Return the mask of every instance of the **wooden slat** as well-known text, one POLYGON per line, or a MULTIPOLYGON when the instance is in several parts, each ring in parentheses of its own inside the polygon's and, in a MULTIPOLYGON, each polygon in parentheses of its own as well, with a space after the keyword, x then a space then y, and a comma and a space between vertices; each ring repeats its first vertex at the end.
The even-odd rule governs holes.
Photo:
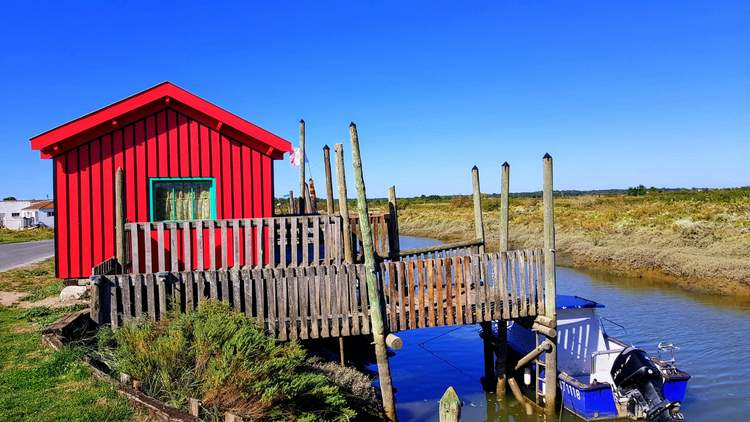
MULTIPOLYGON (((232 225, 232 240, 233 252, 232 259, 233 257, 232 268, 239 268, 240 264, 240 221, 236 219, 231 221, 232 225)), ((224 266, 228 268, 227 264, 224 266)))
POLYGON ((391 333, 398 331, 398 321, 396 304, 397 300, 396 299, 397 291, 396 287, 397 283, 397 274, 394 262, 389 262, 387 266, 388 268, 388 284, 387 289, 388 307, 389 311, 388 316, 388 321, 391 333))
POLYGON ((407 328, 408 308, 405 293, 406 276, 407 270, 404 262, 396 262, 398 281, 398 286, 399 330, 406 330, 407 328))
MULTIPOLYGON (((262 267, 264 262, 265 246, 264 237, 265 239, 264 219, 256 219, 255 222, 256 230, 256 245, 255 249, 256 253, 256 265, 262 267)), ((273 247, 272 243, 270 247, 273 247)), ((249 262, 248 260, 248 265, 250 265, 249 262)))
POLYGON ((208 224, 209 236, 209 268, 214 271, 217 267, 216 256, 216 230, 215 226, 214 221, 208 221, 207 226, 208 224))
POLYGON ((418 321, 418 326, 421 328, 425 327, 426 321, 427 319, 425 315, 426 310, 425 305, 425 296, 426 280, 424 270, 424 260, 417 260, 415 264, 416 266, 415 280, 417 284, 418 288, 418 304, 419 308, 418 321))
POLYGON ((164 223, 160 222, 156 224, 156 247, 157 261, 159 265, 156 271, 166 271, 167 268, 164 262, 165 261, 164 254, 165 253, 164 246, 164 223))
POLYGON ((299 219, 296 217, 291 217, 290 219, 291 223, 290 228, 290 234, 291 258, 291 266, 295 267, 299 265, 299 260, 298 251, 300 243, 299 242, 300 238, 298 232, 299 219))
POLYGON ((449 325, 453 325, 455 321, 454 319, 455 307, 455 301, 453 289, 452 261, 452 259, 448 257, 449 258, 443 258, 445 270, 446 296, 446 323, 449 325))
POLYGON ((245 266, 239 271, 240 277, 240 282, 242 286, 243 304, 243 310, 246 316, 252 318, 254 315, 254 306, 253 299, 256 293, 255 283, 256 284, 260 282, 260 278, 254 277, 250 266, 245 266))
POLYGON ((525 261, 525 257, 522 250, 516 250, 515 253, 515 257, 518 264, 519 299, 519 315, 523 317, 528 315, 527 302, 526 274, 525 261))
POLYGON ((280 220, 280 264, 282 268, 288 266, 288 261, 289 253, 288 255, 287 236, 287 220, 285 217, 281 217, 280 220))
POLYGON ((351 332, 350 327, 350 322, 349 318, 350 314, 350 307, 348 290, 347 285, 348 283, 345 265, 341 265, 337 275, 338 299, 341 306, 341 324, 342 322, 341 336, 349 336, 351 332))
POLYGON ((159 310, 159 319, 162 320, 166 317, 167 313, 167 302, 168 304, 167 295, 167 282, 165 277, 158 277, 157 279, 159 310))
POLYGON ((204 261, 204 253, 203 230, 203 221, 199 220, 195 222, 196 240, 197 270, 205 270, 204 261))
POLYGON ((369 301, 365 270, 365 266, 361 265, 357 267, 358 284, 360 296, 360 308, 363 320, 362 321, 362 334, 370 334, 370 327, 369 301))
POLYGON ((439 258, 434 260, 435 283, 436 287, 435 291, 436 295, 437 315, 437 325, 441 326, 445 325, 445 311, 443 302, 444 298, 443 293, 443 279, 442 262, 439 258))
POLYGON ((145 275, 146 289, 147 312, 149 316, 152 320, 156 320, 156 302, 155 277, 153 273, 149 273, 145 275))
POLYGON ((313 221, 313 258, 312 256, 313 261, 312 265, 320 265, 320 223, 321 219, 316 217, 313 221))
POLYGON ((143 316, 143 309, 142 302, 143 304, 142 274, 132 274, 133 290, 133 295, 132 299, 134 310, 134 317, 139 318, 143 316))
POLYGON ((185 311, 189 312, 193 310, 195 306, 194 275, 193 273, 188 271, 184 273, 185 287, 185 311))
POLYGON ((207 277, 209 285, 209 294, 211 299, 220 300, 219 291, 219 279, 218 272, 212 271, 208 273, 208 277, 207 277))
POLYGON ((242 301, 241 282, 240 273, 239 269, 235 268, 235 269, 230 270, 230 274, 232 287, 233 302, 232 306, 236 311, 241 312, 242 310, 242 301))
POLYGON ((254 314, 260 324, 265 327, 264 309, 266 309, 266 302, 264 298, 266 290, 266 286, 265 273, 261 269, 256 267, 251 270, 253 282, 254 292, 253 301, 246 302, 248 308, 252 305, 254 305, 254 314))
POLYGON ((297 269, 297 276, 299 291, 299 313, 301 322, 300 327, 300 338, 305 339, 309 338, 309 323, 308 323, 310 314, 309 303, 309 285, 304 266, 297 269))
POLYGON ((425 279, 427 283, 427 298, 428 308, 427 312, 428 318, 427 326, 430 327, 435 326, 435 304, 434 283, 434 279, 433 260, 430 259, 425 261, 425 279))
POLYGON ((152 242, 151 223, 147 222, 140 224, 143 230, 144 236, 144 249, 145 271, 148 274, 153 272, 152 242))
POLYGON ((196 298, 196 306, 200 306, 207 298, 206 285, 206 277, 205 272, 201 271, 194 271, 193 274, 194 283, 196 298))
POLYGON ((338 266, 329 266, 327 275, 328 279, 326 283, 330 288, 330 295, 329 300, 331 308, 331 334, 334 338, 340 336, 341 331, 340 316, 340 312, 341 306, 338 292, 339 290, 337 282, 337 278, 338 266))
POLYGON ((361 334, 361 324, 358 311, 358 301, 356 287, 357 279, 355 265, 347 265, 346 274, 347 272, 346 284, 348 296, 350 321, 351 321, 351 335, 355 336, 361 334))
POLYGON ((218 271, 220 282, 220 300, 226 303, 231 304, 231 300, 229 288, 229 277, 228 270, 222 269, 218 271))
POLYGON ((171 271, 174 272, 179 271, 178 264, 178 248, 177 223, 170 223, 169 226, 170 239, 170 243, 171 271))
POLYGON ((512 318, 517 318, 520 316, 518 303, 518 299, 519 295, 518 292, 516 271, 517 267, 515 253, 511 251, 507 253, 508 260, 509 264, 509 280, 511 288, 510 290, 511 314, 512 318))
POLYGON ((310 296, 309 304, 311 321, 310 332, 310 337, 314 339, 321 337, 320 330, 320 321, 321 309, 320 305, 321 301, 320 288, 320 281, 317 275, 317 267, 309 267, 305 269, 306 274, 305 275, 309 288, 310 296))
POLYGON ((277 286, 275 278, 274 279, 276 269, 266 268, 262 270, 263 277, 263 281, 265 289, 265 302, 268 312, 266 328, 275 335, 279 332, 277 299, 277 286))
POLYGON ((403 262, 405 266, 406 278, 406 283, 405 290, 408 295, 408 328, 413 329, 417 327, 416 310, 416 284, 414 278, 415 273, 414 268, 414 262, 410 260, 404 261, 403 262))
POLYGON ((249 219, 243 219, 243 228, 242 235, 243 233, 244 259, 244 266, 251 267, 253 264, 252 250, 254 227, 253 220, 249 219))
POLYGON ((228 258, 228 236, 227 232, 228 220, 220 220, 220 236, 221 262, 219 265, 220 268, 227 268, 228 258))
POLYGON ((537 314, 536 309, 536 286, 534 274, 534 263, 533 250, 524 250, 525 257, 525 261, 527 269, 529 296, 528 309, 529 315, 533 316, 537 314))
POLYGON ((110 277, 106 277, 106 281, 110 288, 110 322, 112 327, 116 328, 120 326, 120 322, 119 318, 120 312, 119 313, 120 308, 118 302, 118 298, 121 298, 121 291, 119 285, 118 279, 115 275, 110 277))
POLYGON ((309 217, 303 217, 299 219, 300 223, 300 240, 302 256, 302 265, 305 266, 309 265, 308 229, 309 217))
POLYGON ((464 316, 464 294, 464 275, 463 262, 461 256, 457 256, 453 258, 454 277, 455 281, 454 285, 456 290, 456 316, 458 324, 463 324, 465 319, 464 316))
POLYGON ((538 294, 537 299, 537 313, 541 315, 545 313, 545 306, 544 308, 545 301, 544 297, 545 293, 543 285, 544 281, 543 270, 543 251, 538 249, 537 248, 535 256, 536 267, 537 289, 538 294))
POLYGON ((128 320, 132 318, 131 286, 130 274, 125 274, 118 276, 118 280, 121 290, 122 294, 123 316, 123 320, 128 320))
POLYGON ((140 255, 138 237, 139 239, 137 224, 131 223, 127 223, 130 229, 131 251, 130 250, 131 255, 132 273, 140 273, 140 263, 139 259, 140 255))
MULTIPOLYGON (((276 234, 277 220, 275 219, 268 219, 268 235, 269 239, 268 244, 268 264, 272 267, 276 267, 276 248, 277 238, 276 234)), ((263 265, 262 261, 259 265, 263 265)))
POLYGON ((279 338, 283 340, 287 339, 287 326, 288 288, 285 277, 283 278, 282 274, 285 270, 278 269, 273 272, 276 278, 276 293, 278 297, 277 303, 279 331, 279 338))

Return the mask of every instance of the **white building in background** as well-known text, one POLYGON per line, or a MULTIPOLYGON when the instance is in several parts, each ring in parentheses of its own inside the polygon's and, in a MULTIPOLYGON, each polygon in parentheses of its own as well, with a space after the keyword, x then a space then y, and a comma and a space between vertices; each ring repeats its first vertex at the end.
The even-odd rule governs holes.
POLYGON ((50 200, 9 200, 5 201, 0 201, 0 227, 3 227, 16 230, 25 228, 34 227, 38 225, 50 227, 54 227, 54 203, 50 200))

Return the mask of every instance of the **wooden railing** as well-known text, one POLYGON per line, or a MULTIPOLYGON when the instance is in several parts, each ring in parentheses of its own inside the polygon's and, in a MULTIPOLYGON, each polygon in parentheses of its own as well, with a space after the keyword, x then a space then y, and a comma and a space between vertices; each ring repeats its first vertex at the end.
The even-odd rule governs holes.
MULTIPOLYGON (((382 258, 389 258, 394 247, 393 245, 395 229, 391 223, 390 215, 382 213, 370 213, 370 222, 372 230, 374 248, 376 255, 382 258)), ((350 215, 350 223, 352 234, 353 232, 355 242, 352 242, 353 248, 353 253, 355 257, 363 254, 361 239, 361 234, 359 226, 359 217, 356 215, 350 215)))
MULTIPOLYGON (((227 269, 146 274, 101 275, 95 280, 92 295, 92 318, 101 323, 110 322, 115 328, 131 318, 142 318, 161 319, 172 306, 183 312, 190 312, 202 301, 212 298, 227 302, 235 309, 257 319, 268 332, 283 340, 362 335, 370 334, 369 306, 364 264, 335 264, 331 265, 279 269, 263 268, 227 269)), ((467 324, 543 314, 543 256, 541 250, 525 250, 498 253, 382 263, 377 272, 377 285, 385 300, 386 327, 392 332, 413 328, 467 324)))
POLYGON ((342 259, 341 217, 322 215, 220 220, 203 220, 180 222, 149 222, 129 223, 125 225, 129 248, 128 252, 129 264, 125 267, 132 273, 152 273, 165 271, 169 272, 267 266, 277 268, 340 263, 342 259))
POLYGON ((431 259, 478 254, 480 246, 485 245, 481 239, 448 243, 444 243, 432 246, 418 248, 414 248, 400 251, 399 256, 403 260, 420 259, 431 259))

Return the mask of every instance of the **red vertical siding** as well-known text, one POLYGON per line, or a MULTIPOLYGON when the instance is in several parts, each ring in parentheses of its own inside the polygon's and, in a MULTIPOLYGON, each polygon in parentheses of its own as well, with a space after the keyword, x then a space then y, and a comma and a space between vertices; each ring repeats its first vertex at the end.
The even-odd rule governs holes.
POLYGON ((65 252, 69 250, 69 234, 68 230, 69 226, 68 219, 68 197, 66 155, 62 155, 54 158, 55 184, 55 205, 56 225, 55 229, 56 239, 56 264, 56 271, 59 278, 63 274, 69 274, 69 254, 65 252))
MULTIPOLYGON (((224 136, 217 131, 171 109, 166 109, 131 124, 124 125, 54 159, 55 193, 57 226, 56 235, 58 278, 80 278, 89 276, 91 267, 114 255, 114 181, 116 169, 121 166, 125 171, 126 217, 129 221, 148 222, 150 204, 149 179, 155 177, 214 177, 215 183, 217 218, 248 218, 272 215, 272 159, 247 145, 224 136)), ((228 264, 233 264, 232 237, 228 230, 228 264)), ((205 265, 208 265, 208 231, 204 230, 205 265)), ((152 248, 156 250, 156 234, 151 236, 152 248)), ((181 236, 178 247, 179 257, 183 256, 181 236)), ((244 245, 240 245, 240 257, 244 256, 244 245)), ((217 243, 220 238, 220 229, 216 233, 217 243)))

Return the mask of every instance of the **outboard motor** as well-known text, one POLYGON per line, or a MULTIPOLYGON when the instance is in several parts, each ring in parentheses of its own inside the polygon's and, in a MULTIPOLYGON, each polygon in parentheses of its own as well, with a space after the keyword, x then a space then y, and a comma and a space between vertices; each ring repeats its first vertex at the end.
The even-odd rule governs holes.
POLYGON ((612 378, 620 396, 628 398, 628 410, 635 415, 642 410, 650 422, 666 422, 681 421, 685 419, 679 411, 679 402, 671 402, 663 398, 663 378, 660 371, 643 350, 631 346, 624 349, 615 359, 611 371, 612 378))

